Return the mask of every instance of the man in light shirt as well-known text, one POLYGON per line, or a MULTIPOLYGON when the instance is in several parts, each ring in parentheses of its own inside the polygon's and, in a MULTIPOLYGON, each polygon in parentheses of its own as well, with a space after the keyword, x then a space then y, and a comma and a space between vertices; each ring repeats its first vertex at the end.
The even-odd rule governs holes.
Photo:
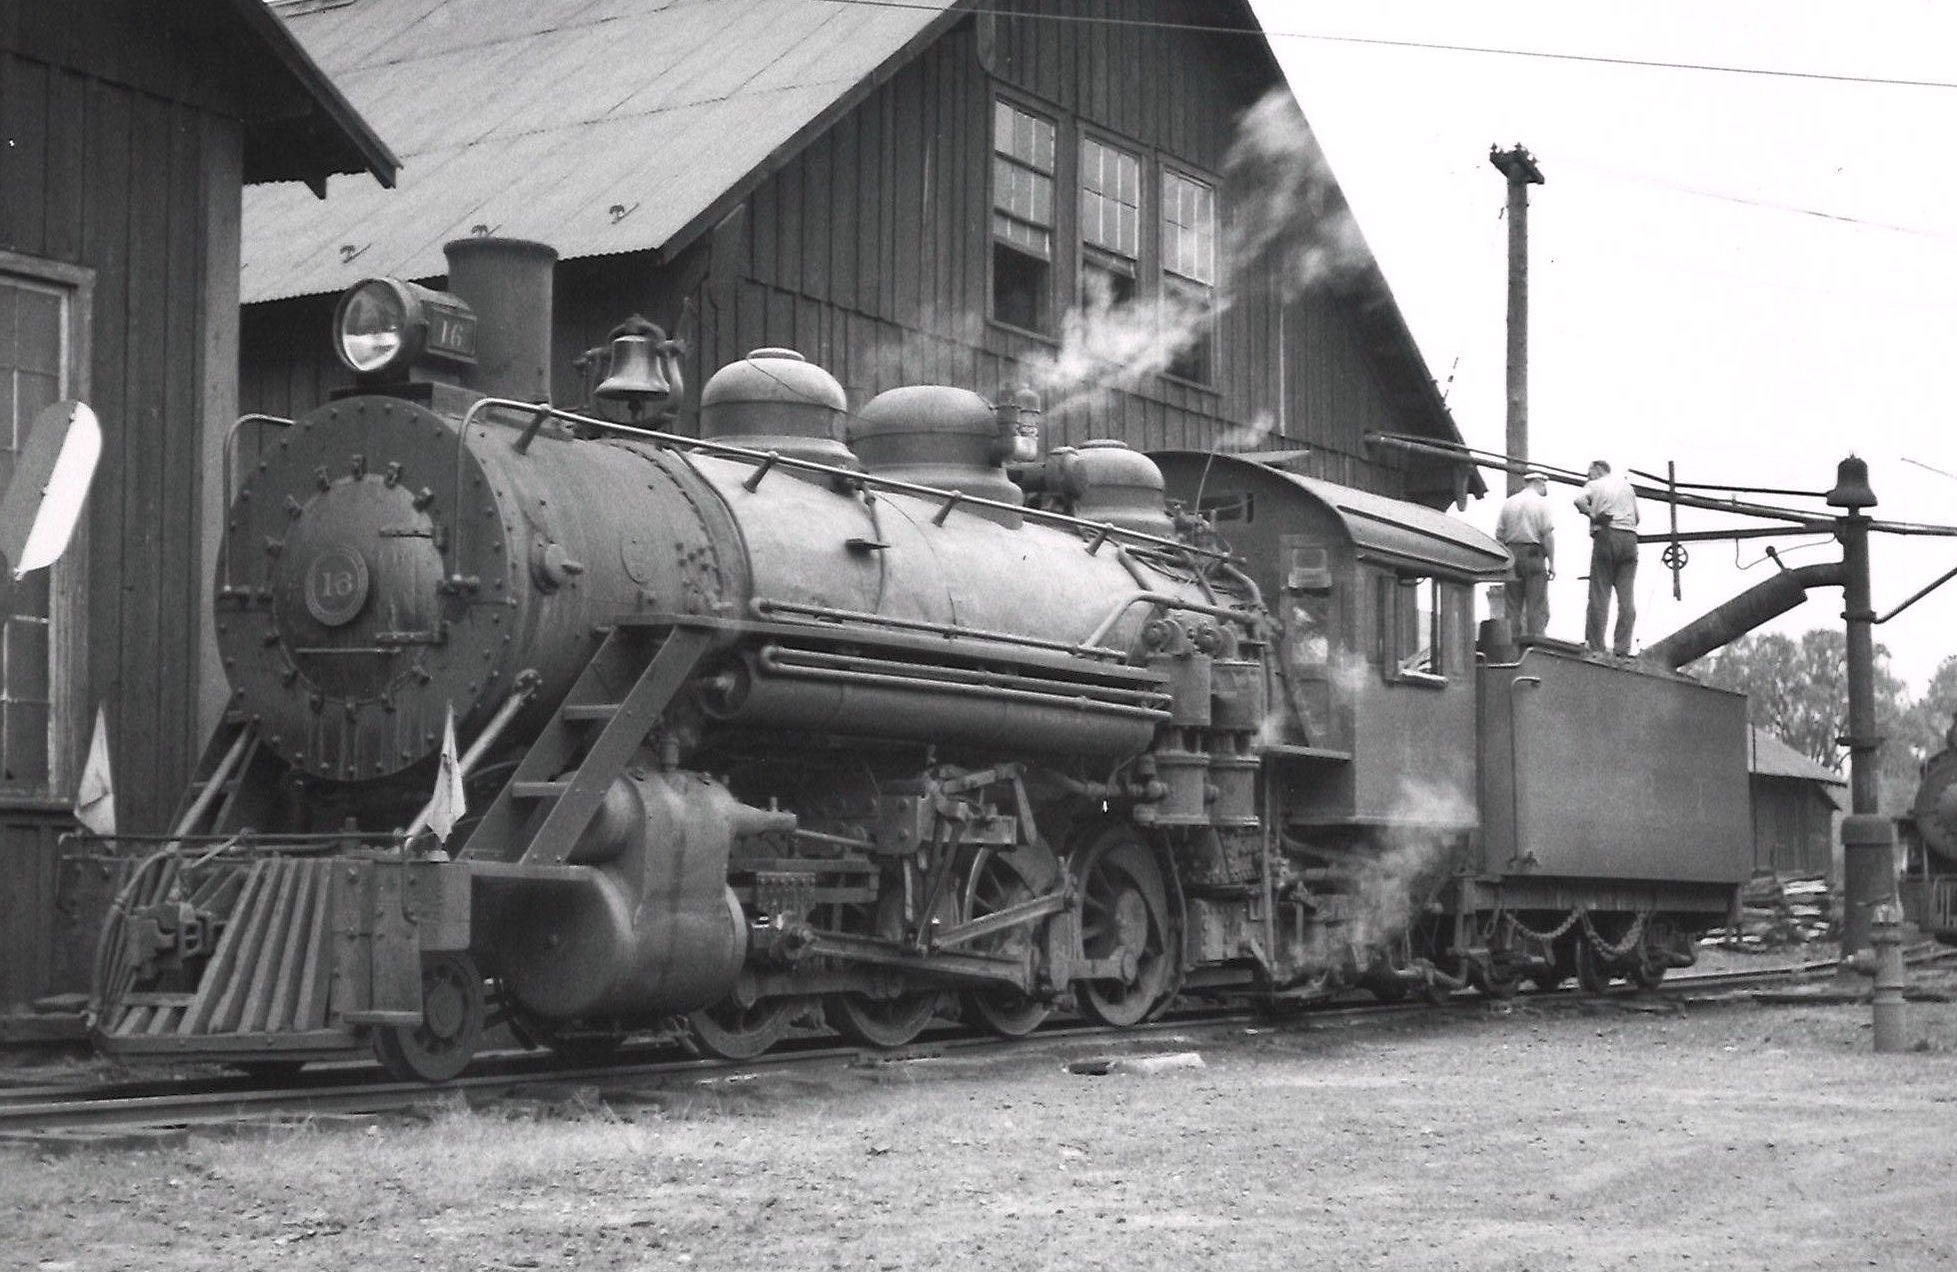
POLYGON ((1637 534, 1638 514, 1633 489, 1626 478, 1612 473, 1609 463, 1598 459, 1589 466, 1589 480, 1576 498, 1574 506, 1590 520, 1593 544, 1584 640, 1589 652, 1604 653, 1604 633, 1612 592, 1616 595, 1617 613, 1610 651, 1620 657, 1629 657, 1635 612, 1633 594, 1638 548, 1637 534))
POLYGON ((1542 635, 1548 623, 1548 582, 1555 574, 1552 516, 1547 494, 1548 476, 1533 470, 1524 477, 1524 485, 1504 502, 1498 515, 1495 537, 1511 553, 1511 572, 1504 588, 1508 626, 1515 641, 1542 635))

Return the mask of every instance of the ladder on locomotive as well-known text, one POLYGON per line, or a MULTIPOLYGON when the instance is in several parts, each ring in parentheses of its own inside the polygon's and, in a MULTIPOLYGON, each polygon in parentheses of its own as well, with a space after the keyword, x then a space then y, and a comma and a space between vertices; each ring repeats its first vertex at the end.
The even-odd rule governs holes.
POLYGON ((212 734, 175 809, 171 822, 173 838, 210 834, 221 834, 252 825, 263 825, 279 763, 263 742, 257 727, 245 717, 227 714, 212 734))
POLYGON ((717 639, 712 628, 663 622, 623 620, 616 624, 586 666, 551 720, 528 746, 515 769, 458 852, 457 858, 561 866, 593 817, 612 783, 633 759, 685 681, 717 639))

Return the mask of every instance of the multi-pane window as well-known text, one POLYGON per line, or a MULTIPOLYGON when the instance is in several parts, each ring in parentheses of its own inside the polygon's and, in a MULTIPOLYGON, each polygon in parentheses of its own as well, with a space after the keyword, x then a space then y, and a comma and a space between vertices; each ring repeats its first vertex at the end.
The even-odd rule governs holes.
MULTIPOLYGON (((54 779, 53 610, 48 570, 37 570, 16 584, 0 609, 0 792, 46 794, 54 779)), ((16 459, 39 412, 68 394, 70 290, 12 272, 0 271, 0 490, 11 479, 16 459)))
POLYGON ((1093 307, 1125 303, 1135 298, 1138 273, 1141 201, 1140 161, 1137 156, 1089 137, 1082 137, 1080 149, 1080 230, 1082 250, 1080 289, 1082 305, 1093 307))
POLYGON ((1051 330, 1051 286, 1053 261, 1056 130, 1055 122, 1030 113, 1002 99, 995 101, 993 137, 993 315, 999 320, 1034 332, 1051 330))
POLYGON ((1217 273, 1217 212, 1215 187, 1185 174, 1165 168, 1162 175, 1162 263, 1165 298, 1190 334, 1169 367, 1170 374, 1201 383, 1211 383, 1214 374, 1215 308, 1217 273))
POLYGON ((1162 336, 1175 350, 1164 373, 1199 384, 1215 384, 1219 301, 1219 194, 1215 184, 1088 130, 1080 121, 1039 114, 999 95, 993 102, 990 223, 992 320, 1026 331, 1053 336, 1059 326, 1057 308, 1071 303, 1088 312, 1130 305, 1144 321, 1157 314, 1162 336))

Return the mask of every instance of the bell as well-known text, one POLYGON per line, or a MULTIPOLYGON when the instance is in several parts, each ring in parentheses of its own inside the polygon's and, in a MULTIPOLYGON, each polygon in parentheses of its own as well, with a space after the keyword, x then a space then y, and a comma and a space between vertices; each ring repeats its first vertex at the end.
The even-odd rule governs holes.
POLYGON ((657 334, 626 333, 611 340, 609 360, 610 375, 596 387, 595 396, 603 401, 624 403, 636 417, 649 406, 666 402, 673 396, 673 386, 661 369, 660 346, 665 343, 657 334))
POLYGON ((1877 499, 1869 484, 1867 462, 1860 458, 1852 455, 1839 462, 1836 486, 1826 495, 1826 503, 1830 506, 1848 509, 1851 513, 1877 504, 1877 499))
POLYGON ((1003 398, 993 407, 1000 434, 998 449, 1001 462, 1032 463, 1041 458, 1041 428, 1042 404, 1039 395, 1029 387, 1022 387, 1008 398, 1003 398))

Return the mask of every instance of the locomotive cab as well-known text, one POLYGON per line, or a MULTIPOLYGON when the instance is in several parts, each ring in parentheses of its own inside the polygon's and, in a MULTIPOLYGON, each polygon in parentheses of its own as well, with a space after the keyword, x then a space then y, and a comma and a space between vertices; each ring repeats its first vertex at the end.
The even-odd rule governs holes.
POLYGON ((1503 576, 1508 555, 1497 543, 1442 513, 1292 473, 1279 466, 1218 455, 1155 455, 1175 496, 1213 520, 1217 531, 1242 555, 1271 606, 1277 629, 1274 710, 1263 739, 1267 752, 1289 777, 1287 819, 1303 831, 1326 834, 1426 820, 1458 832, 1474 826, 1475 656, 1473 642, 1473 588, 1503 576))

